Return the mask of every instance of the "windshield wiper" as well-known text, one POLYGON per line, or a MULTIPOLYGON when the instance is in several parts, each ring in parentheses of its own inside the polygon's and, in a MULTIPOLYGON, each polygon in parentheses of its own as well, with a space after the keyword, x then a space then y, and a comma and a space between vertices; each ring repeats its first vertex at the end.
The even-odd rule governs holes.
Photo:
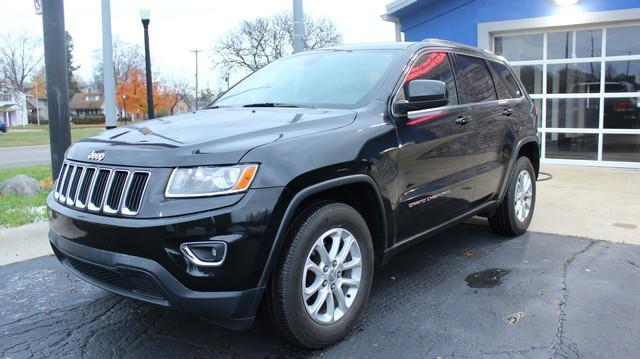
POLYGON ((308 108, 312 108, 311 106, 307 106, 291 104, 283 103, 263 102, 265 103, 256 103, 243 105, 242 107, 278 107, 299 108, 303 108, 301 107, 308 108))

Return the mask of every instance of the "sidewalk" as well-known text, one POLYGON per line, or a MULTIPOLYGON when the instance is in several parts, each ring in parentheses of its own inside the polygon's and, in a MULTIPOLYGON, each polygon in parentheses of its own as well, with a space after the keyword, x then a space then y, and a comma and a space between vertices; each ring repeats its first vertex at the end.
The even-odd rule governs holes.
POLYGON ((52 255, 53 253, 50 247, 48 239, 48 222, 38 222, 12 228, 0 229, 0 266, 12 263, 47 255, 52 255))
MULTIPOLYGON (((640 245, 640 170, 543 165, 541 171, 548 173, 553 177, 549 180, 538 182, 537 201, 533 219, 529 231, 566 235, 640 245)), ((0 265, 52 254, 47 237, 48 225, 45 221, 19 227, 0 230, 0 265)), ((486 221, 473 218, 472 223, 486 225, 486 221)), ((547 176, 541 175, 541 179, 547 176)))
POLYGON ((640 170, 550 165, 543 165, 541 171, 553 175, 551 180, 537 182, 537 201, 533 219, 529 230, 540 232, 574 236, 640 245, 640 170))

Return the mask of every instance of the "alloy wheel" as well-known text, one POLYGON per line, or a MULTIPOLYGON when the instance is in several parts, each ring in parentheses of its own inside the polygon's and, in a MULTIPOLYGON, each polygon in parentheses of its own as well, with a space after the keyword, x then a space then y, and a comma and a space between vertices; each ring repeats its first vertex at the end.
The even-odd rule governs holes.
POLYGON ((307 312, 312 319, 321 324, 331 324, 341 319, 348 311, 353 304, 359 290, 362 273, 362 260, 360 248, 356 239, 349 231, 343 228, 333 228, 322 234, 316 241, 307 255, 302 278, 302 297, 307 312))
POLYGON ((533 185, 530 173, 526 170, 522 170, 518 175, 515 190, 514 205, 516 217, 519 222, 524 222, 528 217, 530 212, 533 192, 533 185))

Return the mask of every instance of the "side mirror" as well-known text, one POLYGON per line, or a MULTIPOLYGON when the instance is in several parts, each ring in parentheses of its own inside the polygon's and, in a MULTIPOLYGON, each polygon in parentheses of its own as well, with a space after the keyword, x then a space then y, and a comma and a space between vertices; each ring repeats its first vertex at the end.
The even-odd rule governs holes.
POLYGON ((436 80, 421 80, 420 79, 411 81, 405 85, 405 95, 408 100, 396 102, 394 105, 394 111, 400 114, 405 114, 410 111, 423 110, 447 105, 449 101, 447 86, 444 82, 436 80))

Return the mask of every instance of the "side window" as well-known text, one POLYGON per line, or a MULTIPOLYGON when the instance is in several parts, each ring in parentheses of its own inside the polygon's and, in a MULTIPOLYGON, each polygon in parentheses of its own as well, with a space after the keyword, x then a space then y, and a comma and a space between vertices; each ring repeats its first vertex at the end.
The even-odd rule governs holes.
POLYGON ((456 77, 461 99, 463 103, 473 103, 485 101, 497 100, 493 82, 488 69, 483 59, 476 57, 457 54, 456 57, 456 77))
POLYGON ((499 99, 503 99, 518 98, 522 96, 521 90, 518 86, 516 81, 512 74, 509 70, 506 65, 495 61, 487 61, 492 71, 493 77, 498 95, 499 99))
POLYGON ((403 82, 403 86, 399 92, 396 101, 406 99, 405 94, 405 90, 411 80, 417 79, 434 80, 443 81, 447 86, 449 98, 449 105, 455 105, 459 103, 452 69, 449 59, 449 55, 445 52, 429 52, 420 55, 414 63, 408 73, 403 82))

